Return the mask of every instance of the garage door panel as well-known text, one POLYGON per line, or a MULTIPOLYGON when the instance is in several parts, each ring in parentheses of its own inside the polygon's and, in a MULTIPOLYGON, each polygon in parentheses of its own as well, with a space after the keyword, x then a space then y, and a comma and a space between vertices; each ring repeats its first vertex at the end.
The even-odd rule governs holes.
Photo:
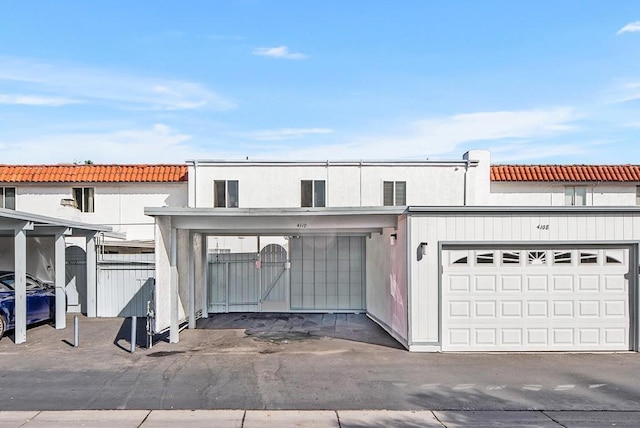
POLYGON ((453 275, 449 278, 448 285, 448 291, 453 292, 466 292, 470 291, 470 280, 469 276, 463 275, 465 276, 453 276, 453 275))
POLYGON ((496 277, 492 275, 488 276, 476 276, 475 279, 474 290, 477 292, 496 292, 496 277))
POLYGON ((469 351, 628 350, 630 346, 630 328, 629 283, 625 276, 628 272, 628 250, 615 249, 585 250, 543 250, 530 251, 466 250, 444 255, 442 299, 443 341, 442 346, 444 351, 469 351), (519 263, 504 263, 506 252, 508 260, 518 259, 519 263), (616 262, 607 261, 607 257, 615 258, 616 262))
POLYGON ((553 290, 556 291, 570 291, 568 292, 574 291, 574 275, 555 275, 551 278, 553 278, 553 290))
POLYGON ((511 319, 515 318, 517 319, 522 318, 523 314, 522 306, 523 308, 523 302, 519 300, 514 300, 512 301, 504 301, 500 302, 500 307, 501 309, 500 314, 502 318, 506 318, 511 319))
POLYGON ((545 300, 541 301, 527 301, 527 311, 526 315, 530 318, 540 318, 544 319, 548 318, 549 314, 548 307, 548 301, 545 300))
POLYGON ((548 291, 548 275, 528 275, 527 278, 527 291, 541 291, 545 292, 548 291))
POLYGON ((496 301, 475 301, 474 313, 475 317, 482 318, 490 318, 495 319, 497 314, 496 309, 496 301))
POLYGON ((518 292, 522 291, 522 275, 504 275, 500 277, 501 288, 499 289, 503 292, 518 292))
POLYGON ((600 279, 598 275, 579 275, 579 285, 578 290, 582 292, 588 292, 599 291, 600 279))

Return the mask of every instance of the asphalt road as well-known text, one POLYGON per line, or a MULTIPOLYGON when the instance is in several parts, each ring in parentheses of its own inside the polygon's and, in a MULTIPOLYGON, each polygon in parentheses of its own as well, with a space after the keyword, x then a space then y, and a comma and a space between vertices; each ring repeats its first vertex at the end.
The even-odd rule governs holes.
MULTIPOLYGON (((640 411, 640 353, 460 354, 440 354, 410 353, 402 349, 365 318, 353 317, 333 320, 333 327, 324 320, 277 319, 266 322, 266 329, 256 329, 256 320, 247 321, 250 335, 230 324, 218 329, 184 330, 179 344, 158 343, 151 349, 137 349, 133 355, 128 352, 128 326, 120 319, 80 319, 80 347, 72 348, 73 329, 57 330, 46 324, 28 330, 28 344, 15 345, 9 336, 0 340, 0 410, 143 409, 238 409, 347 410, 370 409, 406 410, 529 410, 566 411, 571 410, 640 411), (316 323, 317 329, 310 332, 305 326, 316 323)), ((212 327, 210 321, 201 323, 203 327, 212 327)))

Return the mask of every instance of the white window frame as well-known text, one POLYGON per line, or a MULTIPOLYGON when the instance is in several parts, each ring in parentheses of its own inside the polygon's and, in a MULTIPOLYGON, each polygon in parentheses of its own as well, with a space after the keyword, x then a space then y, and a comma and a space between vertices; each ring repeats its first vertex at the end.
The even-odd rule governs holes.
POLYGON ((301 207, 326 207, 326 180, 301 180, 301 207), (304 194, 309 191, 310 188, 310 192, 309 196, 304 194))
POLYGON ((383 181, 382 188, 382 202, 383 206, 407 206, 406 193, 407 186, 405 181, 383 181), (391 186, 391 195, 392 200, 390 201, 385 198, 387 194, 385 191, 388 186, 391 186), (399 192, 399 186, 402 189, 399 192))
POLYGON ((2 186, 4 187, 0 187, 0 208, 15 210, 16 209, 17 201, 16 202, 17 196, 17 191, 16 187, 8 186, 2 186), (13 191, 13 204, 12 208, 11 206, 7 207, 7 198, 6 196, 9 189, 13 191))
POLYGON ((564 191, 564 198, 565 206, 587 206, 587 198, 588 190, 587 186, 565 186, 564 191), (579 197, 582 197, 582 203, 580 203, 579 197))
POLYGON ((214 197, 213 204, 215 208, 239 208, 239 180, 214 180, 214 197), (220 194, 219 184, 223 186, 222 194, 220 194))
POLYGON ((85 213, 91 213, 95 212, 95 187, 72 187, 72 198, 76 204, 76 208, 85 213), (82 193, 79 199, 78 197, 78 193, 82 193))

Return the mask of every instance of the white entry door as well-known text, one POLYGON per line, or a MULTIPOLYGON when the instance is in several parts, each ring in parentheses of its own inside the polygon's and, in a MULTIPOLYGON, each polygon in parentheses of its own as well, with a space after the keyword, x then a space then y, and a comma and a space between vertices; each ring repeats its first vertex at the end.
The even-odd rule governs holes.
POLYGON ((443 251, 442 304, 442 347, 444 351, 565 351, 630 350, 630 327, 629 250, 624 248, 574 249, 533 248, 529 249, 472 249, 443 251))

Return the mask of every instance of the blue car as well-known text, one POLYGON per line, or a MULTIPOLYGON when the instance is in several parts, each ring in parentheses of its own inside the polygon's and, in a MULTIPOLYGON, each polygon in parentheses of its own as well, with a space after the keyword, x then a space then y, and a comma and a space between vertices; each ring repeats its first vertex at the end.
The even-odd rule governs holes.
MULTIPOLYGON (((55 313, 55 298, 54 289, 30 275, 27 275, 26 282, 27 316, 27 325, 28 325, 52 319, 55 313)), ((15 293, 14 289, 15 277, 14 272, 0 271, 0 339, 6 331, 15 328, 15 317, 14 313, 15 303, 15 293)))

